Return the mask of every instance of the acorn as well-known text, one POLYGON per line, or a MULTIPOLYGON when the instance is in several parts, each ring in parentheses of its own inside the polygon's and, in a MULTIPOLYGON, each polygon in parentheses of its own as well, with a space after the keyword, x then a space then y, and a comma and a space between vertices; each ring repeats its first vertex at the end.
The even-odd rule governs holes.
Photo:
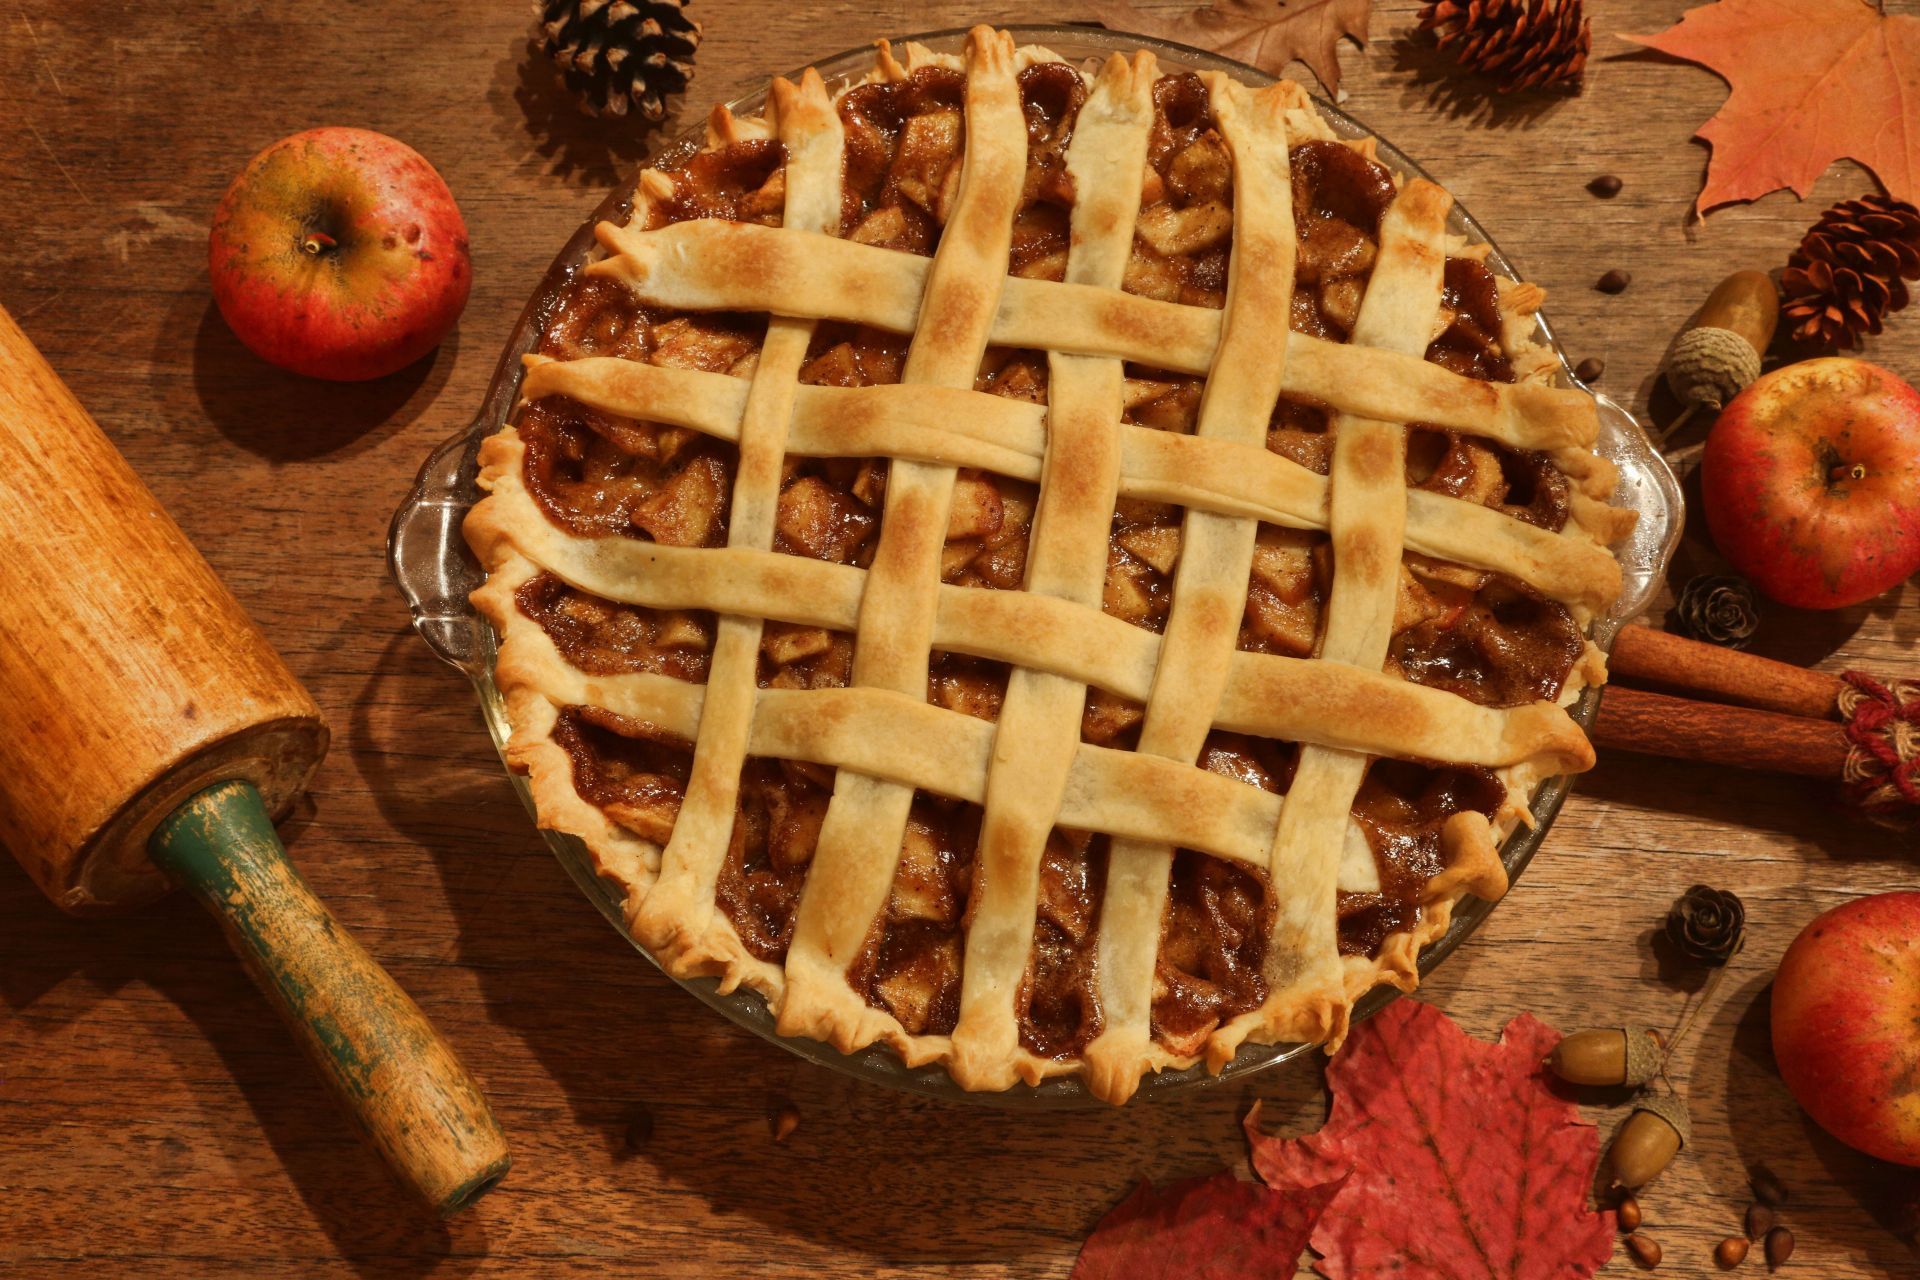
POLYGON ((1608 1155, 1613 1182, 1628 1189, 1638 1189, 1654 1179, 1665 1169, 1690 1137, 1690 1123, 1684 1101, 1673 1094, 1637 1098, 1634 1111, 1616 1133, 1608 1155))
POLYGON ((1774 336, 1780 312, 1778 290, 1766 272, 1748 270, 1732 273, 1715 288, 1676 341, 1668 357, 1666 379, 1675 396, 1690 409, 1702 406, 1718 410, 1761 374, 1761 357, 1774 336))
POLYGON ((1660 1070, 1662 1054, 1658 1033, 1638 1025, 1578 1031, 1562 1039, 1548 1055, 1545 1065, 1555 1075, 1569 1083, 1588 1086, 1619 1085, 1639 1086, 1652 1079, 1660 1070))

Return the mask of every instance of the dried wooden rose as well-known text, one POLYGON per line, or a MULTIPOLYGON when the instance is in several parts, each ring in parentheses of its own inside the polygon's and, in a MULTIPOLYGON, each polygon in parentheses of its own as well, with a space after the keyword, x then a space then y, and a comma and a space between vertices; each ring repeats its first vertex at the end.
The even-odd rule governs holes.
POLYGON ((1744 940, 1744 905, 1734 893, 1697 884, 1676 900, 1669 912, 1665 928, 1666 936, 1681 953, 1691 959, 1712 966, 1724 965, 1739 951, 1744 940))
POLYGON ((1675 615, 1683 632, 1690 637, 1734 649, 1743 649, 1754 635, 1759 619, 1757 604, 1752 586, 1746 579, 1733 575, 1699 575, 1686 582, 1675 605, 1675 615))

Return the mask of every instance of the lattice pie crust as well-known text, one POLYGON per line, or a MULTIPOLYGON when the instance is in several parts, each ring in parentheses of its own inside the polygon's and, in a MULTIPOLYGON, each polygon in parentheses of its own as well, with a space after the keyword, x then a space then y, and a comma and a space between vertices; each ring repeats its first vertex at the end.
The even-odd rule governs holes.
POLYGON ((1565 709, 1605 668, 1585 629, 1620 585, 1607 545, 1626 531, 1589 396, 1548 385, 1557 362, 1530 340, 1540 290, 1493 278, 1446 225, 1451 199, 1431 182, 1388 175, 1370 142, 1340 143, 1296 84, 1251 89, 1221 75, 1166 76, 1145 51, 1086 71, 981 27, 958 56, 882 44, 869 77, 831 93, 816 73, 775 83, 763 117, 712 116, 707 147, 642 173, 631 219, 598 228, 604 250, 559 307, 527 368, 517 420, 483 445, 483 500, 466 529, 490 576, 475 598, 502 637, 496 673, 544 825, 579 836, 625 897, 631 931, 675 975, 712 974, 765 995, 782 1030, 854 1051, 877 1042, 980 1090, 1077 1071, 1099 1097, 1123 1102, 1149 1071, 1229 1061, 1244 1041, 1340 1042, 1355 998, 1380 982, 1411 988, 1417 956, 1466 893, 1494 898, 1507 887, 1496 851, 1540 778, 1591 766, 1592 749, 1565 709))

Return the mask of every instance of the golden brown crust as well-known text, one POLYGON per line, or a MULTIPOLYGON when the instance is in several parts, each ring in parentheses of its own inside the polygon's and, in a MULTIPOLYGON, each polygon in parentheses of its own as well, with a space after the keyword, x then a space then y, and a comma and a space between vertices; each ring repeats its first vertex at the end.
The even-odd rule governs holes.
POLYGON ((1383 673, 1403 549, 1523 581, 1586 624, 1618 593, 1619 569, 1604 549, 1632 520, 1607 504, 1613 469, 1590 452, 1598 422, 1589 397, 1547 385, 1552 360, 1530 338, 1537 288, 1501 285, 1502 339, 1517 381, 1481 382, 1423 359, 1449 243, 1446 193, 1419 180, 1400 185, 1350 344, 1286 328, 1295 275, 1289 144, 1332 137, 1296 85, 1253 91, 1216 74, 1204 86, 1234 169, 1233 248, 1221 311, 1122 292, 1158 68, 1150 55, 1111 59, 1094 80, 1065 163, 1077 190, 1064 280, 1008 276, 1009 235, 1028 158, 1017 75, 1054 57, 980 27, 960 57, 881 45, 872 81, 902 83, 927 66, 966 71, 965 146, 957 190, 932 259, 839 238, 840 122, 818 75, 775 84, 765 118, 711 117, 711 145, 786 146, 784 226, 697 219, 650 228, 649 207, 674 197, 672 182, 643 174, 631 223, 599 228, 607 255, 589 271, 666 310, 772 312, 749 377, 608 358, 530 359, 522 391, 731 443, 739 451, 724 548, 574 537, 548 519, 526 484, 527 447, 511 425, 481 447, 483 489, 465 532, 490 577, 474 600, 502 638, 496 673, 514 728, 508 760, 528 774, 543 825, 579 836, 625 896, 630 929, 674 975, 710 974, 765 995, 784 1034, 812 1036, 847 1052, 885 1043, 910 1065, 942 1062, 964 1088, 991 1089, 1076 1071, 1100 1097, 1123 1102, 1146 1071, 1229 1060, 1244 1041, 1340 1040, 1354 999, 1380 982, 1411 988, 1420 947, 1444 932, 1462 896, 1496 897, 1506 886, 1497 851, 1538 778, 1591 766, 1592 750, 1564 709, 1605 667, 1590 645, 1555 702, 1496 709, 1383 673), (886 904, 916 787, 984 805, 956 1023, 950 1034, 916 1034, 853 987, 848 974, 886 904), (1215 1027, 1195 1054, 1168 1048, 1151 1023, 1174 848, 1193 848, 1282 884, 1259 1005, 1215 1027), (1349 806, 1374 754, 1495 768, 1508 794, 1492 819, 1471 810, 1446 818, 1416 919, 1367 956, 1341 955, 1334 934, 1334 895, 1357 886, 1349 806), (763 960, 745 945, 715 899, 749 756, 838 770, 784 957, 763 960), (1019 1039, 1044 846, 1056 825, 1111 835, 1096 945, 1102 1031, 1078 1054, 1043 1056, 1019 1039), (718 615, 707 684, 649 673, 593 676, 573 666, 515 598, 540 573, 607 601, 718 615), (581 796, 554 727, 564 708, 587 705, 695 744, 691 774, 664 850, 581 796), (1409 420, 1550 455, 1572 486, 1565 529, 1542 529, 1475 501, 1407 489, 1401 475, 1409 420), (773 551, 774 505, 786 456, 892 458, 878 548, 868 569, 773 551), (1243 652, 1235 645, 1259 523, 1331 532, 1338 571, 1316 658, 1243 652), (1040 484, 1024 592, 941 586, 941 554, 961 466, 1040 484), (1110 514, 1117 500, 1171 502, 1187 509, 1164 635, 1101 613, 1110 514), (829 319, 914 335, 899 386, 797 386, 815 324, 829 319), (855 635, 851 688, 760 689, 754 675, 766 619, 855 635), (1180 435, 1121 423, 1122 361, 1206 376, 1196 431, 1180 435), (1303 744, 1286 798, 1195 766, 1204 739, 1218 728, 1303 744), (1012 664, 997 724, 931 705, 921 696, 935 649, 1012 664), (1325 402, 1336 417, 1330 477, 1268 450, 1268 407, 1283 394, 1325 402), (1047 350, 1052 374, 1044 407, 972 390, 988 344, 1047 350), (1081 706, 1090 687, 1146 706, 1137 751, 1081 742, 1081 706))

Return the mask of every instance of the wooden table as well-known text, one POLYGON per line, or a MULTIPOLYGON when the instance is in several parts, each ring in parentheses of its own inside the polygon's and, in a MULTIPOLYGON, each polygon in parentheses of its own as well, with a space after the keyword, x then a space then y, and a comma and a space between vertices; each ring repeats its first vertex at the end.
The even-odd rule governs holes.
MULTIPOLYGON (((178 900, 124 921, 80 923, 57 914, 9 861, 0 858, 0 1273, 25 1276, 802 1275, 1065 1276, 1084 1232, 1138 1178, 1173 1179, 1244 1158, 1236 1120, 1253 1097, 1293 1132, 1314 1128, 1325 1108, 1316 1066, 1152 1106, 1037 1116, 910 1100, 811 1067, 731 1026, 665 979, 605 925, 543 848, 503 775, 466 686, 416 639, 382 561, 387 518, 426 451, 470 418, 519 306, 559 243, 648 147, 648 136, 579 119, 527 54, 525 4, 128 5, 20 0, 0 7, 0 294, 306 679, 335 727, 335 750, 285 834, 313 885, 424 1006, 483 1080, 517 1149, 513 1177, 474 1212, 442 1226, 414 1212, 350 1135, 205 918, 178 900), (228 178, 265 142, 323 122, 361 124, 408 139, 444 172, 470 220, 476 285, 462 328, 430 362, 373 385, 329 386, 282 376, 245 353, 210 306, 204 262, 207 219, 228 178), (784 1097, 803 1118, 784 1146, 771 1141, 767 1111, 784 1097)), ((1890 1173, 1826 1139, 1801 1118, 1770 1065, 1766 989, 1776 959, 1811 915, 1857 894, 1911 884, 1910 845, 1834 814, 1813 785, 1620 756, 1585 777, 1529 874, 1423 993, 1481 1036, 1526 1008, 1561 1027, 1675 1019, 1688 987, 1658 965, 1648 939, 1673 896, 1697 880, 1737 889, 1749 905, 1751 940, 1678 1060, 1696 1117, 1694 1147, 1643 1199, 1670 1274, 1698 1275, 1745 1208, 1745 1162, 1767 1160, 1793 1188, 1794 1273, 1832 1277, 1916 1273, 1913 1253, 1873 1220, 1890 1173)), ((1605 358, 1604 389, 1644 411, 1664 344, 1713 283, 1732 268, 1777 266, 1824 205, 1869 189, 1859 170, 1837 165, 1805 205, 1784 194, 1690 222, 1706 152, 1688 138, 1725 95, 1707 72, 1629 51, 1611 32, 1659 30, 1686 0, 1600 2, 1586 94, 1534 108, 1451 93, 1406 39, 1416 5, 1382 0, 1368 49, 1343 51, 1351 110, 1426 163, 1551 295, 1550 314, 1573 355, 1605 358), (1589 287, 1616 265, 1635 277, 1619 297, 1589 287), (1608 203, 1582 189, 1603 171, 1626 180, 1608 203)), ((708 101, 881 32, 1081 14, 1076 6, 705 2, 698 84, 676 119, 693 123, 708 101)), ((1770 617, 1761 651, 1831 667, 1912 668, 1920 598, 1910 586, 1873 606, 1822 617, 1770 617)), ((1876 355, 1920 374, 1920 317, 1900 317, 1876 355)))

